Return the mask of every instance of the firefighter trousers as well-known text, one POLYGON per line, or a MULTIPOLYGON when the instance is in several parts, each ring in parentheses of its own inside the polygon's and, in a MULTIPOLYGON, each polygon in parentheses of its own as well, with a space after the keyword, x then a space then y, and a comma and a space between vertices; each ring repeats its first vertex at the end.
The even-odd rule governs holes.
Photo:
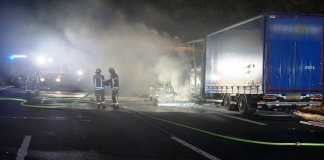
POLYGON ((103 104, 101 105, 105 105, 105 90, 95 90, 95 94, 96 100, 98 105, 103 104))
POLYGON ((118 103, 118 89, 114 90, 112 92, 112 97, 113 105, 118 105, 119 101, 118 103))

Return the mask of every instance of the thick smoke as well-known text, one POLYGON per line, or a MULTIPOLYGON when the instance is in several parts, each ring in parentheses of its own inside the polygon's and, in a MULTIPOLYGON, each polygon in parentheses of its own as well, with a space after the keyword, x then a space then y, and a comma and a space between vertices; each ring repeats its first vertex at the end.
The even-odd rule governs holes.
POLYGON ((174 53, 174 49, 180 42, 177 37, 172 37, 165 32, 157 30, 146 25, 145 22, 130 22, 122 11, 115 8, 112 3, 105 1, 77 1, 77 4, 63 1, 64 2, 42 4, 38 3, 34 4, 32 11, 23 7, 2 11, 1 21, 7 21, 7 30, 11 31, 6 36, 11 45, 12 52, 30 52, 35 54, 52 55, 57 63, 71 69, 82 69, 85 74, 90 87, 92 84, 92 77, 96 68, 101 68, 104 76, 108 79, 110 75, 108 71, 110 67, 114 68, 119 76, 120 82, 120 96, 135 96, 149 91, 149 87, 151 83, 157 80, 170 80, 174 86, 176 91, 184 94, 188 91, 184 88, 187 77, 185 75, 190 67, 188 58, 182 54, 174 53), (9 18, 4 15, 10 15, 9 18), (15 50, 12 48, 21 48, 15 50))
POLYGON ((188 56, 183 53, 179 53, 177 57, 168 56, 164 56, 159 59, 155 65, 154 69, 155 73, 159 73, 158 75, 158 79, 162 81, 170 81, 175 89, 176 92, 180 95, 176 97, 177 99, 188 100, 189 95, 188 97, 189 89, 188 91, 189 81, 188 72, 191 67, 190 62, 190 58, 189 60, 188 56))

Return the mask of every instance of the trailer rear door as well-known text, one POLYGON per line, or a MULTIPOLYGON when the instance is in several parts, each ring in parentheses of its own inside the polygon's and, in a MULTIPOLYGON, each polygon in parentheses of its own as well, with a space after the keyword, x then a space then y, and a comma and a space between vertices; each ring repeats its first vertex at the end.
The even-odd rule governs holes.
POLYGON ((321 82, 322 84, 323 40, 323 17, 315 16, 309 16, 273 14, 269 14, 267 26, 266 56, 267 60, 266 67, 266 87, 267 93, 274 92, 287 93, 292 92, 299 92, 302 94, 321 92, 322 87, 321 82))

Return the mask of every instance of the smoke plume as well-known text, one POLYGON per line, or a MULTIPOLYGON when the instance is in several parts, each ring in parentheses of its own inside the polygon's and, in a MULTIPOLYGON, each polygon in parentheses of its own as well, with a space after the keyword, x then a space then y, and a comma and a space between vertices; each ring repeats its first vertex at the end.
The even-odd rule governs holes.
POLYGON ((81 69, 86 74, 86 78, 89 86, 92 86, 92 77, 97 67, 101 69, 107 80, 110 76, 108 69, 112 66, 119 76, 120 86, 120 96, 135 96, 148 92, 150 84, 157 80, 171 81, 177 93, 178 92, 186 92, 185 86, 186 74, 190 67, 188 58, 182 53, 174 53, 173 49, 182 42, 176 37, 173 37, 162 30, 157 30, 147 25, 144 21, 135 22, 129 20, 127 16, 122 10, 115 8, 114 4, 108 1, 76 1, 77 3, 63 1, 47 3, 34 3, 31 8, 23 6, 6 9, 1 12, 1 21, 6 23, 3 29, 8 31, 5 35, 5 41, 9 43, 6 49, 8 51, 18 53, 29 53, 53 56, 55 62, 68 68, 77 70, 81 69))

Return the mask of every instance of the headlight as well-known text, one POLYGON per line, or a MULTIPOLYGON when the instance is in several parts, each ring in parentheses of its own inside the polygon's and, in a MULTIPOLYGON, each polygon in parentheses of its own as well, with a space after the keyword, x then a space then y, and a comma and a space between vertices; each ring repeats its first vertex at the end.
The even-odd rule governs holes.
POLYGON ((56 82, 60 82, 62 80, 60 78, 56 78, 56 82))
POLYGON ((39 57, 38 56, 37 61, 39 64, 43 64, 45 61, 44 57, 39 57))
POLYGON ((45 81, 45 78, 40 78, 40 81, 43 81, 41 82, 45 81))

